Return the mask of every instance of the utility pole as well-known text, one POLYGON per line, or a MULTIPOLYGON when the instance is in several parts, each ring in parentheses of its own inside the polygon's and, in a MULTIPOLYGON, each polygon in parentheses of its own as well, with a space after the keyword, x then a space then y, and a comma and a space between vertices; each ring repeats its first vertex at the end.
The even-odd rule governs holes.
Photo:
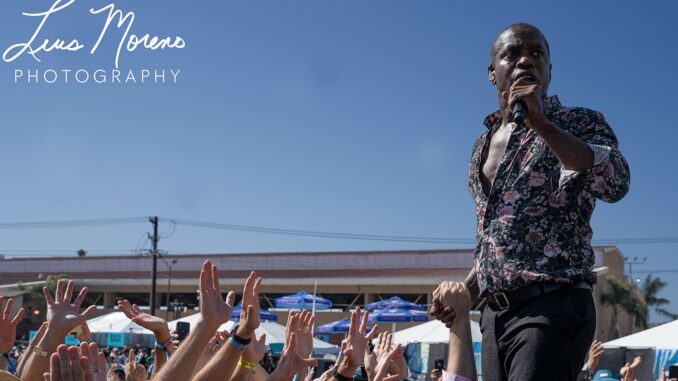
POLYGON ((632 261, 630 257, 624 257, 625 261, 629 266, 629 276, 632 282, 635 284, 636 282, 633 277, 632 267, 635 263, 635 265, 640 265, 645 263, 648 258, 643 256, 642 260, 638 257, 634 257, 632 261))
POLYGON ((149 219, 153 226, 153 235, 148 237, 152 240, 152 250, 151 254, 152 258, 152 279, 150 301, 150 315, 155 315, 156 305, 156 288, 157 274, 158 242, 158 216, 154 216, 149 219))

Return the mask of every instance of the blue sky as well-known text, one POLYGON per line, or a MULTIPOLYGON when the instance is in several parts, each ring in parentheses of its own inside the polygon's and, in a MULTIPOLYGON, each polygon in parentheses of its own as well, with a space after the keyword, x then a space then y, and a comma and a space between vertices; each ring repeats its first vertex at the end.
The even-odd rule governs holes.
MULTIPOLYGON (((564 105, 589 107, 603 112, 617 134, 632 171, 631 193, 616 205, 599 204, 593 217, 594 239, 676 236, 675 145, 678 135, 674 114, 678 84, 674 70, 678 57, 675 2, 526 2, 372 1, 216 1, 193 3, 129 0, 115 2, 116 8, 136 13, 131 33, 183 38, 185 49, 122 51, 119 70, 181 69, 177 84, 14 83, 15 70, 114 69, 115 48, 123 32, 110 28, 96 54, 88 54, 104 25, 105 15, 91 15, 88 9, 105 7, 110 1, 78 0, 48 19, 39 34, 43 38, 78 39, 87 48, 74 52, 43 52, 39 63, 26 54, 11 62, 0 61, 0 79, 3 127, 0 141, 1 223, 149 216, 279 228, 372 234, 473 238, 475 219, 472 202, 466 190, 467 166, 472 143, 483 130, 482 118, 496 108, 495 90, 487 81, 486 69, 491 41, 506 25, 523 20, 539 26, 549 40, 554 73, 549 93, 558 94, 564 105)), ((470 246, 310 238, 196 228, 179 224, 174 230, 166 223, 159 229, 172 235, 161 239, 160 248, 173 252, 220 252, 404 249, 470 246)), ((10 256, 65 254, 84 247, 92 256, 149 247, 144 238, 151 224, 140 224, 52 229, 0 229, 0 252, 10 256)), ((0 11, 0 48, 28 40, 40 20, 20 14, 48 10, 54 0, 5 0, 0 11)), ((664 296, 678 293, 677 243, 661 244, 619 244, 624 255, 649 259, 633 271, 666 270, 660 276, 671 283, 664 296)), ((678 313, 678 299, 671 308, 678 313)))

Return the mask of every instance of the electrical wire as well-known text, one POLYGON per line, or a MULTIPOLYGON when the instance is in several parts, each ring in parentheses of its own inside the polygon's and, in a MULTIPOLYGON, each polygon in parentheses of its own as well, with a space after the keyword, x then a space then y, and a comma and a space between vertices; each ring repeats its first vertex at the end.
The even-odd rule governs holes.
MULTIPOLYGON (((266 227, 217 223, 187 220, 174 219, 175 224, 204 228, 230 230, 283 235, 304 236, 324 238, 379 241, 400 242, 433 243, 460 244, 465 244, 472 245, 476 243, 475 239, 436 237, 408 236, 379 235, 352 233, 345 233, 274 228, 266 227)), ((642 244, 678 243, 678 237, 648 237, 646 238, 605 238, 593 240, 594 245, 642 244)))
MULTIPOLYGON (((181 225, 202 228, 252 232, 257 233, 337 239, 395 242, 426 243, 467 245, 475 245, 475 239, 463 238, 395 235, 385 235, 320 231, 276 228, 257 226, 219 223, 178 219, 159 218, 159 220, 170 224, 166 231, 159 238, 169 238, 175 233, 177 225, 181 225)), ((93 219, 62 221, 26 222, 20 223, 0 223, 0 229, 62 228, 147 223, 149 217, 130 217, 126 218, 93 219)), ((678 243, 678 236, 663 236, 665 237, 605 238, 592 240, 594 245, 664 244, 678 243)), ((139 252, 147 244, 148 239, 141 244, 141 238, 137 243, 137 248, 134 252, 139 252)))
POLYGON ((131 217, 129 218, 92 219, 82 220, 58 221, 26 222, 20 223, 0 223, 0 229, 21 229, 44 228, 64 228, 88 226, 98 226, 113 225, 130 224, 148 222, 148 217, 131 217))
POLYGON ((446 243, 472 244, 476 241, 472 239, 454 238, 426 237, 410 236, 377 235, 350 233, 344 233, 287 229, 253 226, 216 223, 176 219, 175 219, 176 224, 181 225, 205 228, 241 231, 285 235, 305 236, 326 238, 386 241, 405 242, 446 243))

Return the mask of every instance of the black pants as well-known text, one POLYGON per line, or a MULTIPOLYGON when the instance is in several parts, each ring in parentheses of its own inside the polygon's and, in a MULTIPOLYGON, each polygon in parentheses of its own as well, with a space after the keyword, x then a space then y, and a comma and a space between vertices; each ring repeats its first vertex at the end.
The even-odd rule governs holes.
POLYGON ((575 381, 584 363, 586 355, 594 336, 596 324, 595 307, 590 289, 563 288, 503 310, 496 310, 488 305, 483 312, 481 320, 482 344, 482 381, 575 381))

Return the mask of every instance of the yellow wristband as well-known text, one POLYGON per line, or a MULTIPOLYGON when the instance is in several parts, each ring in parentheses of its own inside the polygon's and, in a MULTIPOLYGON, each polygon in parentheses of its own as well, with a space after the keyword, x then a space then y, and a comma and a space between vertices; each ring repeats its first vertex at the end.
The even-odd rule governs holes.
POLYGON ((254 371, 256 368, 256 364, 246 361, 241 358, 238 363, 238 365, 239 365, 249 370, 250 370, 254 371))

